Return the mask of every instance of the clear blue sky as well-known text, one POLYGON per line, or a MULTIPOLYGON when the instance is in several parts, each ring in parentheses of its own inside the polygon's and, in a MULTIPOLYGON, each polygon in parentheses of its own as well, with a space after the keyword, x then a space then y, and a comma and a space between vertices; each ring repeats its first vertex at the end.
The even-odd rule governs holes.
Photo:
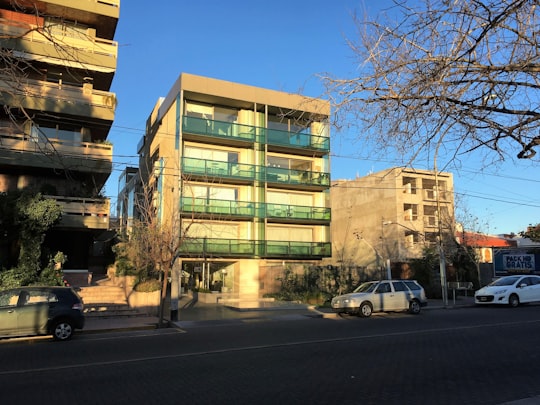
MULTIPOLYGON (((346 43, 347 38, 354 39, 356 33, 352 17, 353 12, 375 14, 392 3, 388 0, 277 0, 266 2, 240 0, 172 1, 151 3, 137 0, 123 0, 121 4, 120 19, 115 38, 119 45, 118 67, 111 91, 116 93, 118 100, 116 118, 109 137, 114 146, 113 171, 105 190, 115 211, 118 177, 126 165, 138 165, 136 146, 144 132, 146 120, 159 97, 165 96, 181 72, 189 73, 266 88, 318 97, 323 94, 323 87, 316 75, 325 71, 342 77, 354 74, 356 67, 353 55, 346 43)), ((540 223, 540 162, 517 161, 479 171, 475 156, 463 161, 460 171, 452 170, 458 208, 462 207, 478 220, 480 231, 493 234, 517 232, 525 229, 529 223, 540 223)), ((370 158, 368 150, 355 151, 348 140, 353 134, 338 133, 334 130, 332 134, 331 174, 333 179, 351 179, 398 165, 399 160, 389 156, 383 160, 370 158)), ((420 163, 414 167, 420 169, 431 168, 420 163)))

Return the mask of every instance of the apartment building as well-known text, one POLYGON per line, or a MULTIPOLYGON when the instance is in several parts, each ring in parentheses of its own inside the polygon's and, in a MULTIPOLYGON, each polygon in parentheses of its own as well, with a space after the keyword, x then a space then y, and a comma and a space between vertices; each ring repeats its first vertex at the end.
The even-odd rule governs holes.
POLYGON ((398 168, 392 168, 351 180, 340 180, 333 182, 331 195, 332 221, 333 260, 344 264, 375 268, 405 262, 409 259, 421 257, 424 247, 436 247, 440 236, 445 240, 452 237, 454 230, 453 175, 450 173, 398 168))
POLYGON ((117 65, 117 44, 113 39, 119 16, 119 0, 88 0, 84 1, 62 0, 22 0, 16 1, 0 0, 0 27, 2 38, 3 58, 0 75, 0 97, 4 108, 0 113, 0 192, 20 189, 31 189, 55 200, 62 208, 62 222, 47 234, 45 244, 51 251, 63 251, 67 256, 66 269, 92 269, 99 257, 92 249, 94 240, 109 228, 109 199, 102 197, 102 189, 112 170, 112 147, 106 140, 114 119, 116 102, 115 95, 109 91, 117 65))
POLYGON ((146 132, 138 147, 143 188, 151 188, 155 215, 162 224, 171 224, 185 235, 179 254, 179 261, 187 286, 212 289, 242 297, 259 298, 264 288, 262 274, 269 265, 285 266, 291 261, 316 262, 331 255, 329 194, 330 182, 329 103, 323 100, 183 73, 179 77, 167 96, 159 100, 149 118, 146 132))

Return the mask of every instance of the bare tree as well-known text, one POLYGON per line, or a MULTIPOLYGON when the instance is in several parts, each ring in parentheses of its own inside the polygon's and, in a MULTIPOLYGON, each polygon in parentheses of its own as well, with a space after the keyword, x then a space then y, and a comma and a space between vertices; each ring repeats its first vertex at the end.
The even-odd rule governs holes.
POLYGON ((358 61, 360 74, 356 77, 340 78, 329 75, 322 76, 328 95, 335 107, 335 123, 352 122, 361 126, 366 140, 384 150, 394 148, 411 162, 426 153, 436 153, 442 144, 452 161, 472 151, 480 151, 484 160, 502 160, 516 154, 519 159, 533 159, 540 144, 540 92, 539 17, 538 0, 422 0, 421 8, 404 0, 394 0, 394 4, 380 20, 362 20, 355 15, 359 39, 348 42, 358 61))

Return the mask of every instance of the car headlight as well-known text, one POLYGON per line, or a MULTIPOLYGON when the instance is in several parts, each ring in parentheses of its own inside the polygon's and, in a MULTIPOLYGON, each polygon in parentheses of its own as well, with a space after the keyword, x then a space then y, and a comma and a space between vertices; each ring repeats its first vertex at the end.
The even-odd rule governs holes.
POLYGON ((507 289, 501 289, 503 290, 499 290, 495 292, 494 291, 494 295, 498 295, 503 294, 507 292, 507 289))

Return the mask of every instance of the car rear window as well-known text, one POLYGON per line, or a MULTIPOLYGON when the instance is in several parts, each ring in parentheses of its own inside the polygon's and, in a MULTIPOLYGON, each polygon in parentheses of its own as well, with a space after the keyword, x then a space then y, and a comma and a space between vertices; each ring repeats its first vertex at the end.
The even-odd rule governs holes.
POLYGON ((397 281, 392 283, 395 291, 407 291, 407 289, 404 283, 400 281, 397 281))
POLYGON ((413 281, 404 281, 404 282, 410 290, 420 290, 421 288, 418 284, 413 281))

